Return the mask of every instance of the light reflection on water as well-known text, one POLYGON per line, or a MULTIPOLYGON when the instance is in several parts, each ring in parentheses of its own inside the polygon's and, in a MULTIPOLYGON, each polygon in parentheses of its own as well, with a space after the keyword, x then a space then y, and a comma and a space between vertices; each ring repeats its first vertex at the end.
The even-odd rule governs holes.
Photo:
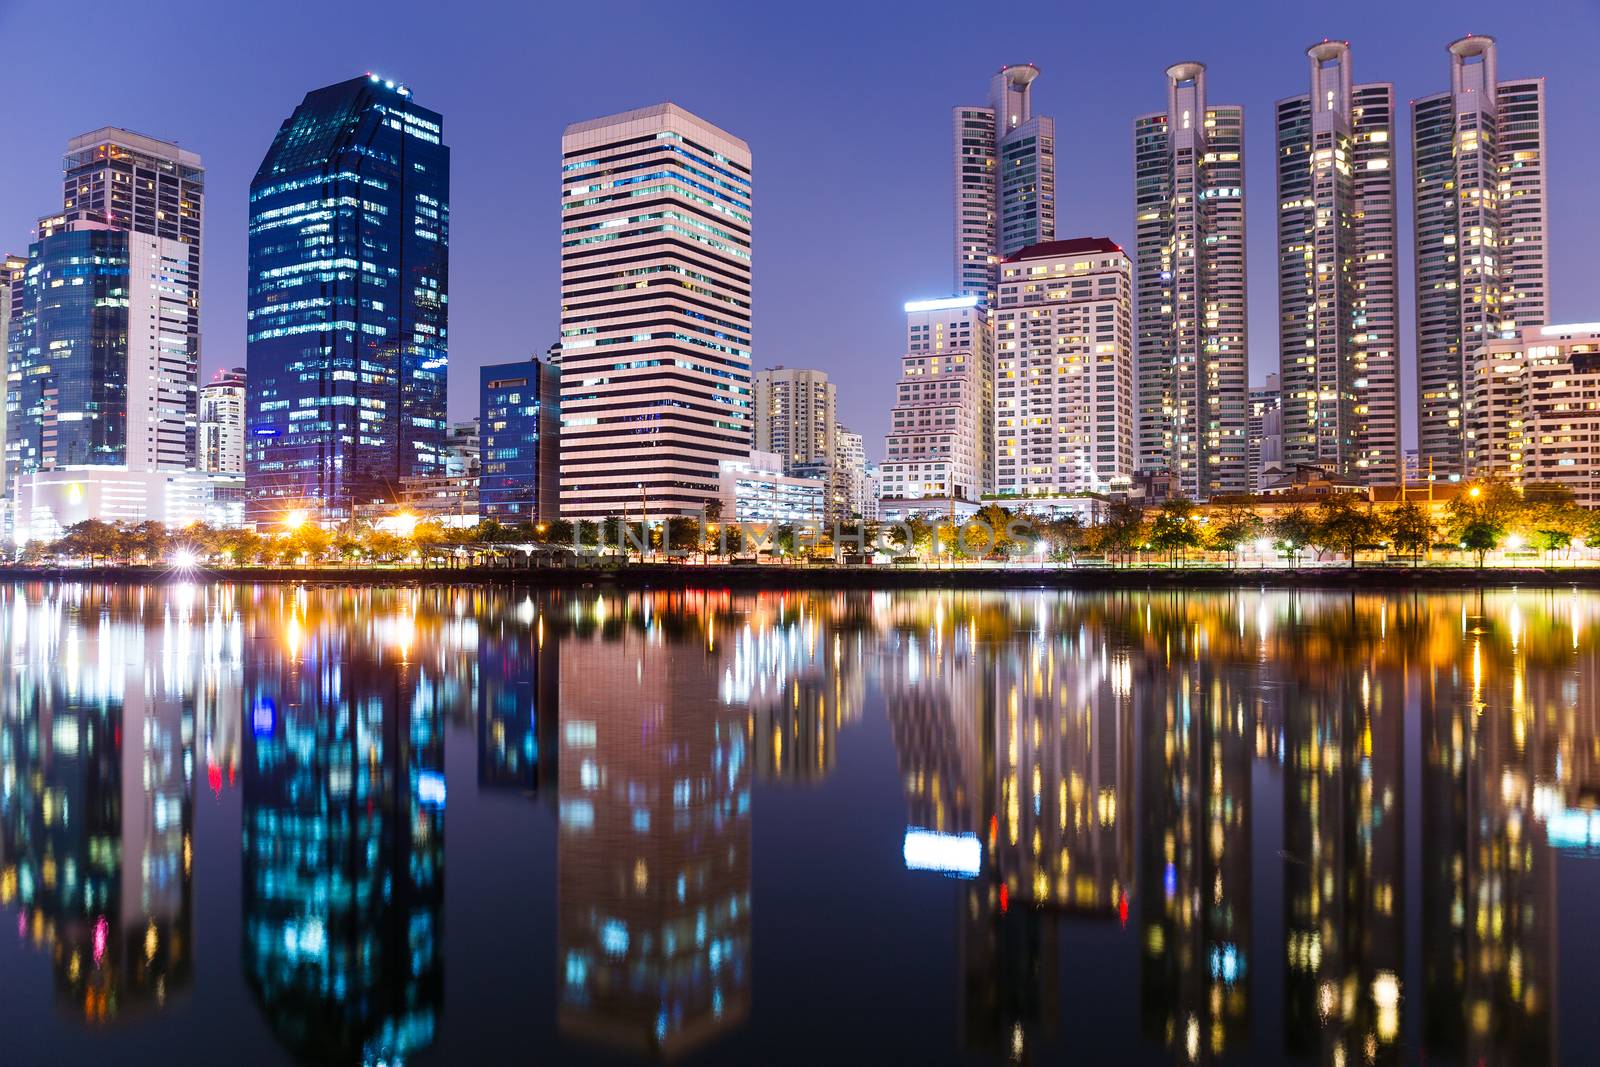
POLYGON ((385 1062, 512 1054, 507 1029, 561 1061, 608 1055, 730 1062, 883 1059, 1045 1063, 1067 1053, 1132 1062, 1546 1062, 1582 1056, 1557 1005, 1600 977, 1592 916, 1600 832, 1600 715, 1594 692, 1600 597, 1559 591, 1402 595, 536 593, 488 590, 64 586, 0 589, 0 899, 16 937, 0 954, 0 1023, 24 1033, 23 1062, 89 1047, 120 1061, 191 1062, 171 1042, 196 1027, 255 1033, 245 1061, 385 1062), (795 887, 837 900, 849 884, 852 908, 819 917, 843 948, 821 961, 792 930, 820 922, 795 887), (935 992, 908 1011, 889 989, 864 1027, 856 970, 935 992), (520 982, 514 1025, 481 991, 520 982), (542 959, 500 947, 544 925, 542 959), (530 871, 495 885, 497 862, 530 851, 530 871), (923 926, 919 903, 938 897, 954 917, 923 926), (527 842, 485 834, 509 811, 527 842), (876 958, 878 937, 900 944, 900 957, 876 958))

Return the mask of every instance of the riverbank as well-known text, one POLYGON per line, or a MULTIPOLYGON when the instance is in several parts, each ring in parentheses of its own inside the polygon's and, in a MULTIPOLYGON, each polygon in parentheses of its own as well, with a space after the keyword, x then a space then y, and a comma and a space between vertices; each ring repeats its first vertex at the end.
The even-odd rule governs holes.
POLYGON ((491 585, 542 588, 688 589, 692 588, 909 590, 916 589, 1016 590, 1021 589, 1102 590, 1258 588, 1324 590, 1362 589, 1392 591, 1528 587, 1600 589, 1600 568, 1415 567, 1389 566, 1241 569, 1204 566, 1161 568, 1146 567, 946 568, 864 566, 694 565, 645 563, 616 567, 328 567, 182 568, 135 566, 54 567, 0 567, 0 580, 15 582, 61 581, 124 584, 163 584, 181 582, 278 583, 353 586, 410 585, 491 585))

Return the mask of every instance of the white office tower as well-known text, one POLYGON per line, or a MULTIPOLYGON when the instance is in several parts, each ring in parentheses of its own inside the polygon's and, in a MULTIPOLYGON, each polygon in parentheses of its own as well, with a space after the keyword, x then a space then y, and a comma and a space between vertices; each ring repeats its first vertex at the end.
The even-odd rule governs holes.
POLYGON ((841 518, 866 518, 869 509, 867 499, 867 463, 862 435, 843 426, 837 426, 835 435, 836 447, 834 468, 842 499, 841 518))
POLYGON ((1310 92, 1277 102, 1277 161, 1281 396, 1285 462, 1311 465, 1377 486, 1399 484, 1400 472, 1399 374, 1394 92, 1392 84, 1353 84, 1349 43, 1326 40, 1308 49, 1310 92))
POLYGON ((992 305, 1000 258, 1031 245, 1055 238, 1055 120, 1032 114, 1032 85, 1040 70, 1031 64, 1004 66, 991 80, 987 106, 959 106, 953 109, 955 282, 957 294, 979 296, 992 305))
POLYGON ((1579 504, 1591 508, 1600 506, 1600 322, 1523 327, 1514 338, 1490 340, 1474 354, 1466 392, 1465 419, 1466 476, 1477 478, 1499 478, 1517 485, 1561 485, 1571 489, 1579 504))
POLYGON ((1205 65, 1189 62, 1167 68, 1167 110, 1135 119, 1137 351, 1137 461, 1140 471, 1171 471, 1175 491, 1197 500, 1246 491, 1247 345, 1243 123, 1242 107, 1207 102, 1205 65))
POLYGON ((1464 400, 1470 359, 1492 339, 1515 339, 1521 329, 1548 324, 1548 272, 1545 101, 1543 78, 1499 81, 1494 38, 1470 35, 1450 44, 1451 90, 1413 101, 1418 427, 1420 461, 1437 478, 1459 478, 1465 465, 1464 400))
POLYGON ((836 390, 825 371, 780 367, 756 372, 753 379, 753 451, 778 454, 785 474, 798 465, 833 462, 836 449, 836 390))
POLYGON ((561 403, 561 509, 564 519, 693 515, 719 498, 720 461, 745 459, 751 449, 751 155, 746 143, 669 102, 568 126, 562 138, 561 403))
POLYGON ((914 499, 931 497, 976 501, 993 485, 991 446, 993 435, 993 337, 981 296, 967 295, 950 298, 906 303, 908 339, 883 463, 881 497, 914 499))
POLYGON ((244 368, 216 371, 210 382, 201 388, 200 403, 198 466, 201 471, 240 474, 244 473, 246 385, 246 372, 244 368))
POLYGON ((1049 495, 1127 490, 1134 472, 1134 390, 1131 262, 1120 247, 1104 237, 1046 242, 1025 249, 1003 260, 993 321, 996 339, 996 492, 1002 495, 1049 495))

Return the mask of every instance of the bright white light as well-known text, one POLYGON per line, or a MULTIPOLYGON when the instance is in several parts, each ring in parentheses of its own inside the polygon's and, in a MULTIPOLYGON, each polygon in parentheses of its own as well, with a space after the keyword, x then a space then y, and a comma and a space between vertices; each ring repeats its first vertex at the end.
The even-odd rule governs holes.
POLYGON ((976 307, 979 301, 978 297, 974 295, 906 302, 904 309, 907 313, 949 310, 976 307))
POLYGON ((441 807, 445 806, 446 794, 446 787, 445 780, 442 774, 432 771, 420 771, 418 775, 417 790, 419 804, 441 807))
POLYGON ((1258 538, 1255 542, 1255 548, 1259 554, 1265 554, 1271 551, 1272 547, 1272 543, 1270 538, 1258 538))
POLYGON ((1523 537, 1515 532, 1506 537, 1505 546, 1508 550, 1516 550, 1521 548, 1525 544, 1523 537))
POLYGON ((174 552, 172 558, 173 565, 178 568, 187 569, 197 566, 199 560, 198 555, 191 549, 183 548, 174 552))
POLYGON ((974 834, 951 835, 928 830, 908 828, 904 836, 903 855, 906 868, 910 870, 930 870, 968 878, 976 877, 981 872, 982 848, 979 838, 974 834))

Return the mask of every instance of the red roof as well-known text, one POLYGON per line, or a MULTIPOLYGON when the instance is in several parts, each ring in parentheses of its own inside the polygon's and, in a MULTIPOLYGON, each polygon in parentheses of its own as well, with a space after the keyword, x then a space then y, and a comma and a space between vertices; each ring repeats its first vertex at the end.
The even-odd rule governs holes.
POLYGON ((1097 253, 1120 253, 1124 250, 1109 238, 1100 237, 1096 238, 1081 238, 1044 242, 1027 247, 1005 258, 1003 262, 1007 263, 1044 258, 1097 253))

